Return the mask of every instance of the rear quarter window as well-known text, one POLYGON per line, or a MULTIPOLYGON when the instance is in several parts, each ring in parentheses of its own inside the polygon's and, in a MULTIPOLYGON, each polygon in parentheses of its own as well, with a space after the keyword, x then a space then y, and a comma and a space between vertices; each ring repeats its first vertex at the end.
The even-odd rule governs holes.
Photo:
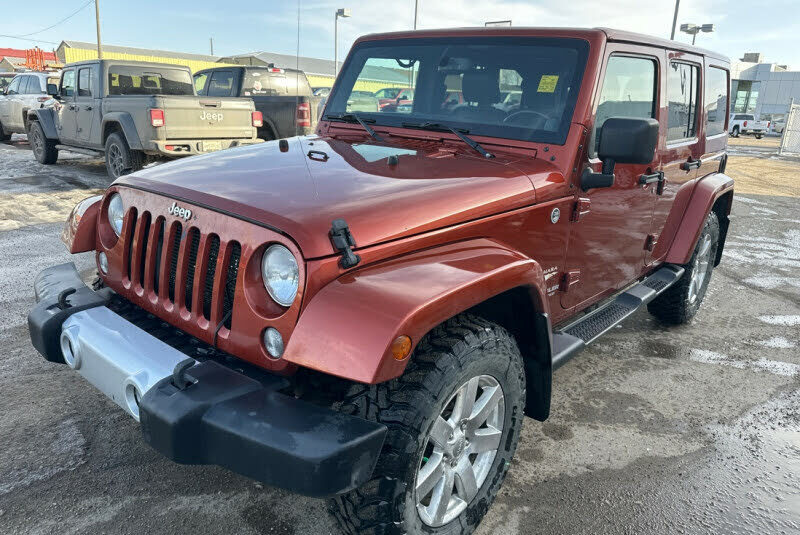
POLYGON ((672 61, 667 70, 668 124, 667 141, 673 141, 694 138, 697 133, 697 109, 699 74, 699 69, 697 65, 672 61))
POLYGON ((709 67, 706 77, 704 105, 705 111, 705 124, 706 136, 714 136, 725 132, 725 119, 728 108, 728 88, 729 88, 727 71, 714 67, 709 67))

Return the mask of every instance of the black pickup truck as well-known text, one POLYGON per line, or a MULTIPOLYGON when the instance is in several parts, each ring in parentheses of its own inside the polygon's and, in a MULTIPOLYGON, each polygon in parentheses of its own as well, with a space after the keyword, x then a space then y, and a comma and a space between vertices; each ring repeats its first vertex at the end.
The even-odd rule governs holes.
POLYGON ((194 74, 195 89, 198 95, 224 97, 250 97, 254 102, 256 110, 261 112, 263 117, 263 126, 258 131, 258 137, 265 140, 277 139, 313 133, 318 119, 318 104, 321 97, 315 97, 304 72, 292 69, 284 69, 271 66, 226 66, 202 70, 194 74))

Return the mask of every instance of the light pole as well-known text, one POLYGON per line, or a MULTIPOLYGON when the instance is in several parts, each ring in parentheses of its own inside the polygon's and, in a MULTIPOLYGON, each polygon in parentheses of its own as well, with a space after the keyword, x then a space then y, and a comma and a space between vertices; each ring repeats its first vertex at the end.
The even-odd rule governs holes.
POLYGON ((334 63, 334 78, 338 75, 338 17, 347 18, 351 16, 351 10, 348 8, 339 8, 336 12, 335 16, 334 47, 334 52, 335 56, 334 63))
POLYGON ((674 41, 675 35, 676 25, 678 16, 679 6, 680 0, 676 0, 674 14, 670 39, 674 41))
POLYGON ((101 35, 100 28, 99 5, 99 0, 94 0, 95 5, 96 17, 96 24, 97 42, 98 60, 103 58, 102 54, 101 35))
POLYGON ((701 25, 691 24, 682 24, 680 27, 680 31, 689 34, 693 36, 692 44, 694 46, 697 34, 701 32, 706 33, 712 33, 715 29, 713 24, 705 24, 701 25))
POLYGON ((415 30, 417 29, 418 13, 418 8, 419 0, 415 0, 414 19, 414 24, 413 29, 415 30))

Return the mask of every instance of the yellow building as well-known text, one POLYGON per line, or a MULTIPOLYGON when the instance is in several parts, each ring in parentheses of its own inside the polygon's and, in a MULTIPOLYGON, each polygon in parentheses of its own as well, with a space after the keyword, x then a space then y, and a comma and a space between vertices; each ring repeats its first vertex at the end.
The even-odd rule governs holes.
MULTIPOLYGON (((194 72, 204 69, 223 65, 217 61, 221 58, 216 56, 147 49, 109 45, 103 45, 103 59, 114 59, 134 61, 142 61, 183 65, 187 66, 194 72)), ((70 63, 98 58, 96 43, 91 43, 69 40, 71 41, 62 41, 56 50, 56 56, 62 63, 70 63)))

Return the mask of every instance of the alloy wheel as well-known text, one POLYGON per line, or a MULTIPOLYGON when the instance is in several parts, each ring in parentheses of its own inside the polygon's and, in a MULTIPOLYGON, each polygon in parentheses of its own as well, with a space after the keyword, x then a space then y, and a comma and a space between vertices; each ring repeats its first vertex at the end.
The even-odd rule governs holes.
POLYGON ((487 478, 498 451, 503 431, 505 411, 504 393, 498 381, 490 375, 481 375, 471 379, 459 387, 446 404, 434 423, 427 437, 415 482, 416 507, 422 522, 429 526, 438 527, 448 523, 461 514, 475 497, 487 478))
POLYGON ((705 234, 701 242, 693 267, 692 276, 689 287, 689 302, 693 304, 698 299, 710 269, 711 259, 712 240, 710 234, 705 234))
POLYGON ((112 143, 108 150, 109 163, 114 177, 117 178, 121 176, 124 170, 124 163, 122 153, 118 146, 112 143))

